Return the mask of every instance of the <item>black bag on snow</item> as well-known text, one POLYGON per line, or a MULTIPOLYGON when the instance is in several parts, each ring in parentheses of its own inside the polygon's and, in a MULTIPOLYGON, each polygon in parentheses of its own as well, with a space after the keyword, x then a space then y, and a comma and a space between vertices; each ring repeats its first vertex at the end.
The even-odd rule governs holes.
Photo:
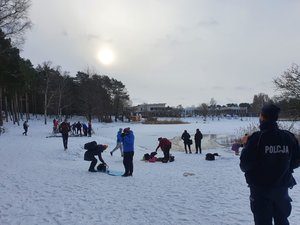
POLYGON ((211 161, 215 160, 215 155, 211 153, 207 153, 205 159, 211 161))
POLYGON ((97 142, 95 141, 91 141, 93 142, 89 142, 85 144, 84 145, 84 149, 89 150, 87 151, 92 150, 93 150, 97 148, 97 142))
POLYGON ((105 165, 101 163, 101 165, 100 163, 97 167, 97 170, 101 172, 106 172, 107 169, 105 165))
POLYGON ((175 159, 175 157, 171 155, 170 154, 169 162, 173 162, 175 159))
POLYGON ((145 154, 144 155, 143 159, 145 160, 149 160, 150 159, 150 155, 147 153, 145 154))

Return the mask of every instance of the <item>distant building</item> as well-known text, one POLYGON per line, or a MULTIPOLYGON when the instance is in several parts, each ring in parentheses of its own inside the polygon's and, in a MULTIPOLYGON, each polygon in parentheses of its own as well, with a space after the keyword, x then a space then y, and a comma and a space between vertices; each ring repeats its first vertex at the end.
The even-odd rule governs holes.
POLYGON ((246 116, 248 114, 248 110, 247 107, 231 106, 229 107, 224 107, 218 108, 216 109, 220 111, 220 114, 224 115, 228 115, 232 116, 236 115, 241 116, 246 116))
POLYGON ((132 108, 133 116, 140 116, 144 118, 153 117, 173 117, 178 116, 178 110, 175 109, 166 105, 166 103, 157 103, 153 104, 142 104, 135 106, 132 108))

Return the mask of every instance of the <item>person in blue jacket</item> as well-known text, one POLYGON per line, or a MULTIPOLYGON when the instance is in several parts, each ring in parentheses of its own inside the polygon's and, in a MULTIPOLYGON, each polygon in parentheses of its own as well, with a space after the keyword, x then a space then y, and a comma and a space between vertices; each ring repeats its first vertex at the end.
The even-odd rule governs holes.
POLYGON ((133 165, 134 147, 134 134, 130 129, 129 127, 124 129, 122 134, 123 152, 123 164, 125 168, 125 173, 121 176, 125 177, 132 176, 133 172, 133 165))
POLYGON ((119 128, 119 130, 117 134, 117 142, 115 148, 111 151, 110 152, 111 156, 114 154, 112 153, 118 149, 120 149, 121 155, 122 156, 123 156, 123 152, 122 139, 122 133, 123 129, 121 128, 119 128))
POLYGON ((294 135, 290 131, 279 129, 277 122, 280 108, 273 104, 268 104, 262 107, 260 118, 260 131, 253 133, 248 139, 241 153, 240 160, 240 168, 245 174, 246 181, 250 189, 250 204, 254 219, 255 225, 272 225, 273 219, 275 225, 289 225, 288 218, 292 210, 291 201, 288 192, 288 188, 292 188, 296 183, 292 175, 294 169, 300 166, 300 150, 298 142, 294 135))

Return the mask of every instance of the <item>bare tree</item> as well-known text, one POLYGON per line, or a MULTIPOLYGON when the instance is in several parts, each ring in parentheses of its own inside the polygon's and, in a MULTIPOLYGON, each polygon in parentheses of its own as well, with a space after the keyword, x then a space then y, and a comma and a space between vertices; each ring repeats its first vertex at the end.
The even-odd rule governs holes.
POLYGON ((204 118, 204 121, 206 121, 207 116, 209 112, 209 108, 208 104, 204 103, 202 103, 199 107, 200 112, 204 118))
POLYGON ((282 95, 282 97, 290 99, 291 98, 300 100, 300 74, 299 67, 297 64, 293 64, 290 69, 288 69, 278 78, 274 79, 274 81, 273 81, 275 85, 277 90, 281 91, 282 95))
POLYGON ((213 98, 211 98, 210 103, 210 107, 209 105, 211 112, 212 116, 212 120, 213 120, 216 113, 217 103, 215 99, 213 98))
POLYGON ((271 102, 271 100, 268 95, 263 93, 258 93, 260 94, 254 95, 253 99, 252 108, 253 113, 259 114, 260 111, 264 104, 265 105, 267 103, 271 102))
POLYGON ((23 35, 26 30, 30 28, 31 28, 32 24, 30 19, 28 16, 28 11, 31 5, 31 0, 0 0, 0 29, 5 33, 6 37, 7 37, 11 38, 14 45, 22 44, 24 40, 23 35))

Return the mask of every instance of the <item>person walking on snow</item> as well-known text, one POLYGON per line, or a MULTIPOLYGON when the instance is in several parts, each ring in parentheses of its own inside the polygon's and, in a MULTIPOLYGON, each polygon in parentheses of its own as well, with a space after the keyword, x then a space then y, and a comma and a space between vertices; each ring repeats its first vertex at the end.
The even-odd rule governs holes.
POLYGON ((67 121, 67 119, 65 119, 64 122, 61 123, 59 127, 59 131, 62 135, 63 143, 65 152, 67 150, 68 146, 68 139, 69 133, 71 130, 70 125, 67 121))
POLYGON ((133 172, 133 165, 134 147, 134 134, 130 129, 129 127, 124 129, 122 135, 123 153, 123 164, 125 169, 125 173, 121 176, 125 177, 132 176, 133 172))
POLYGON ((288 192, 288 188, 292 188, 296 183, 292 175, 294 169, 300 166, 300 151, 298 142, 294 135, 288 131, 279 129, 277 122, 280 108, 273 104, 269 104, 262 107, 260 118, 260 131, 253 133, 248 139, 241 153, 240 160, 240 168, 245 174, 246 181, 250 189, 250 204, 254 219, 255 225, 272 225, 272 219, 275 225, 289 225, 288 218, 292 210, 291 201, 288 192))
POLYGON ((28 129, 29 125, 28 126, 28 121, 26 120, 23 124, 23 128, 24 130, 23 135, 27 136, 28 129))
POLYGON ((159 139, 158 137, 159 144, 156 149, 155 152, 157 152, 157 151, 160 147, 163 152, 164 156, 165 163, 166 162, 168 162, 170 158, 170 150, 172 145, 171 141, 170 141, 166 138, 164 138, 160 137, 159 139))
POLYGON ((196 129, 196 134, 194 135, 195 145, 196 152, 194 153, 198 154, 198 150, 201 155, 202 151, 201 146, 201 141, 203 137, 203 136, 200 130, 198 129, 196 129))
POLYGON ((183 134, 182 134, 181 138, 184 142, 184 146, 186 154, 187 154, 187 145, 189 150, 190 155, 192 153, 191 150, 190 144, 191 145, 190 135, 185 129, 183 134))
POLYGON ((110 152, 111 156, 114 154, 112 153, 118 149, 120 149, 121 155, 122 156, 123 156, 123 152, 122 139, 122 133, 123 129, 121 128, 119 128, 119 130, 117 134, 117 142, 115 148, 110 152))

